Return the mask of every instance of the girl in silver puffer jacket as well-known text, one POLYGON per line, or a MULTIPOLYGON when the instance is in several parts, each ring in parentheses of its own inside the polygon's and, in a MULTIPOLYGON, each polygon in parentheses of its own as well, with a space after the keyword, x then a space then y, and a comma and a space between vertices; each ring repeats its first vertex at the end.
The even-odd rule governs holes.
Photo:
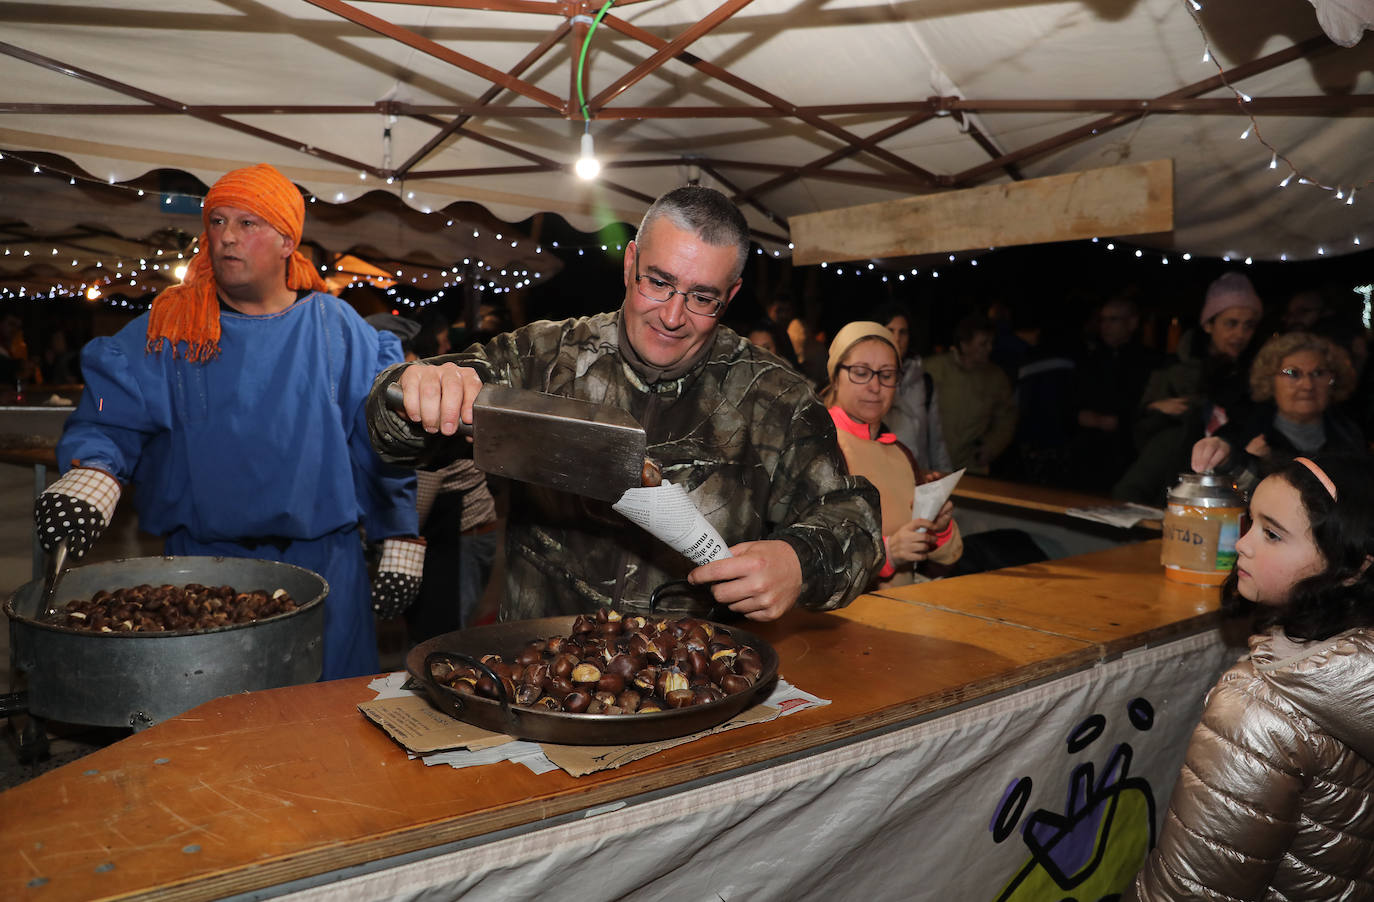
POLYGON ((1250 503, 1252 525, 1237 544, 1238 563, 1224 590, 1223 608, 1253 608, 1258 632, 1250 640, 1250 654, 1227 672, 1211 692, 1172 795, 1159 841, 1124 900, 1374 900, 1374 575, 1368 572, 1374 551, 1374 485, 1368 458, 1316 457, 1291 460, 1257 486, 1250 503))

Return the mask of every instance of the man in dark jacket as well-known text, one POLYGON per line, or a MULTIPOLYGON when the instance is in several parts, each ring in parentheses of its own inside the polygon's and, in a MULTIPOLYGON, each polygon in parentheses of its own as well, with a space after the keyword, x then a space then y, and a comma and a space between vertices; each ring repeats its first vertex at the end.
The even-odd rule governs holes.
POLYGON ((710 189, 686 186, 667 193, 650 208, 624 258, 624 304, 615 312, 558 322, 536 322, 464 353, 391 369, 380 377, 368 405, 373 442, 385 461, 443 464, 434 454, 463 444, 443 441, 472 416, 473 399, 486 381, 620 407, 646 427, 650 456, 662 466, 664 478, 681 487, 729 545, 733 556, 690 569, 687 561, 598 502, 513 483, 507 535, 507 590, 500 614, 505 621, 611 607, 641 608, 655 585, 684 576, 709 589, 715 601, 755 620, 775 619, 796 604, 819 610, 843 606, 862 591, 884 559, 876 492, 867 481, 847 474, 830 417, 802 376, 718 323, 738 289, 749 247, 745 219, 723 195, 710 189), (389 411, 383 401, 384 388, 394 381, 404 390, 406 414, 389 411))
POLYGON ((1107 301, 1098 312, 1096 337, 1083 352, 1077 366, 1077 432, 1074 443, 1075 471, 1080 489, 1106 494, 1136 456, 1131 434, 1132 421, 1148 380, 1160 361, 1158 353, 1141 345, 1136 335, 1139 324, 1138 307, 1129 297, 1121 296, 1107 301))

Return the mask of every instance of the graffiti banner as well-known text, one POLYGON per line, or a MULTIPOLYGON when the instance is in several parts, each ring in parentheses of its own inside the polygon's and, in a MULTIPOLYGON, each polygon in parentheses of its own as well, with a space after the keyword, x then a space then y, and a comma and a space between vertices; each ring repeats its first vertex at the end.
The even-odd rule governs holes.
POLYGON ((561 900, 890 900, 1104 902, 1118 898, 1152 846, 1205 693, 1238 654, 1211 632, 1149 649, 952 713, 747 772, 570 816, 540 829, 523 828, 421 860, 390 866, 299 893, 301 899, 541 898, 554 891, 561 900))

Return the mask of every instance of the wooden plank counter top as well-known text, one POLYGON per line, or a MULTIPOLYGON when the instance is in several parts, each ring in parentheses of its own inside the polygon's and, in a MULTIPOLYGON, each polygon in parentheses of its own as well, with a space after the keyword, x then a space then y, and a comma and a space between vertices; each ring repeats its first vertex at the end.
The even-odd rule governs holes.
MULTIPOLYGON (((957 506, 959 500, 981 502, 1043 513, 1068 516, 1067 511, 1072 508, 1095 507, 1121 504, 1113 499, 1091 494, 1049 486, 1025 484, 965 473, 953 491, 957 506)), ((1138 526, 1158 531, 1161 527, 1158 520, 1141 521, 1138 526)))
POLYGON ((1164 579, 1159 557, 1160 539, 1052 561, 1047 561, 973 576, 884 590, 880 594, 929 609, 959 613, 997 623, 1013 623, 1048 633, 1100 645, 1104 655, 1118 654, 1125 649, 1163 640, 1213 622, 1220 598, 1220 589, 1187 585, 1164 579))
POLYGON ((1160 576, 1157 541, 1101 553, 900 590, 891 597, 864 595, 843 611, 827 614, 794 612, 777 623, 752 626, 778 649, 786 680, 833 702, 829 705, 688 743, 610 771, 573 779, 561 771, 537 775, 511 762, 459 770, 415 761, 355 709, 372 696, 366 677, 221 698, 0 794, 0 898, 11 900, 95 899, 135 895, 163 899, 215 898, 503 830, 541 825, 541 821, 920 719, 955 705, 1093 665, 1117 649, 1204 629, 1216 604, 1215 590, 1178 591, 1160 576))

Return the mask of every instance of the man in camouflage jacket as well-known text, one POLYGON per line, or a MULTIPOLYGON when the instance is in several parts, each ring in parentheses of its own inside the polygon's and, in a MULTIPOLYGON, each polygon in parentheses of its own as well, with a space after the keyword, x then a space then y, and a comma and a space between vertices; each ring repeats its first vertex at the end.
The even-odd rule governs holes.
POLYGON ((509 620, 587 611, 603 605, 641 611, 655 585, 684 577, 709 588, 714 600, 754 620, 776 619, 796 603, 812 609, 840 608, 859 594, 884 559, 876 492, 866 480, 848 475, 836 443, 833 422, 802 377, 717 322, 738 287, 749 243, 743 217, 722 194, 695 186, 669 192, 652 206, 625 256, 626 303, 619 311, 556 323, 540 321, 459 354, 389 370, 379 378, 368 404, 373 443, 385 461, 425 465, 440 464, 466 446, 452 437, 458 418, 470 422, 472 398, 487 381, 615 406, 638 418, 648 434, 648 455, 662 467, 664 479, 680 485, 731 547, 732 557, 692 569, 689 561, 620 516, 603 503, 513 482, 507 533, 507 588, 500 615, 509 620), (392 381, 405 390, 407 414, 387 411, 382 395, 392 381))

